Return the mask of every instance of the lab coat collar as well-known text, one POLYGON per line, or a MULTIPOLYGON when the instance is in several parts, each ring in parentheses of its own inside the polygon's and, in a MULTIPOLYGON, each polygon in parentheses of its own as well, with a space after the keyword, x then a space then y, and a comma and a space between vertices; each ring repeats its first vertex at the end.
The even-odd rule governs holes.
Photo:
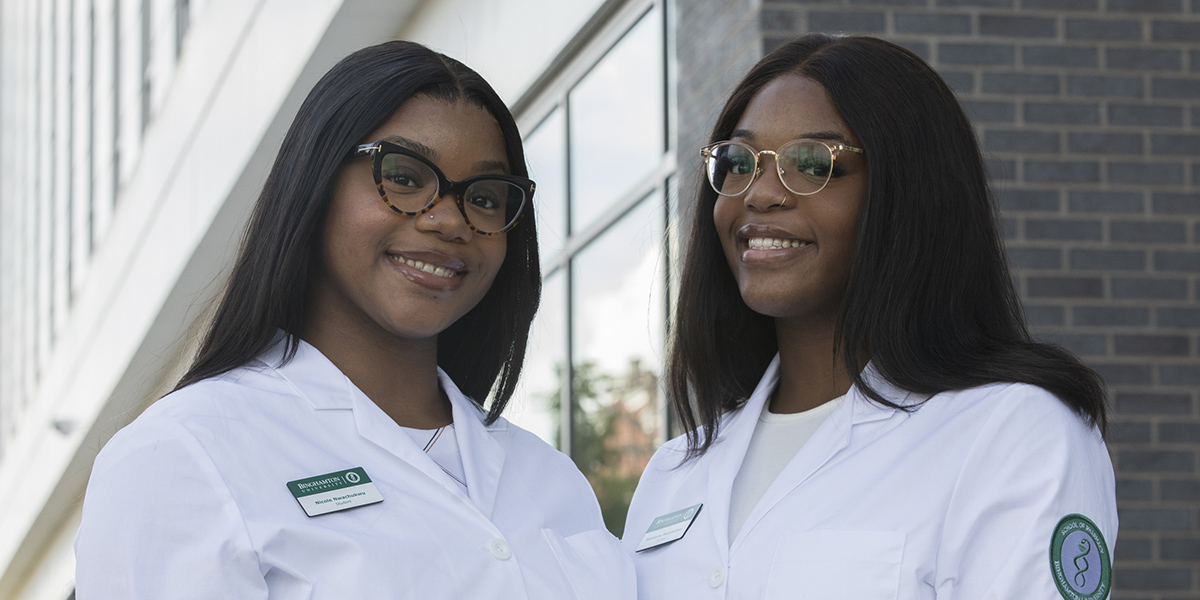
POLYGON ((336 366, 317 349, 299 338, 295 338, 298 345, 297 350, 291 361, 282 365, 288 339, 292 336, 280 330, 272 344, 257 360, 274 370, 286 381, 316 410, 343 409, 353 409, 353 385, 336 366))
POLYGON ((708 471, 707 505, 704 510, 709 510, 717 548, 722 554, 722 559, 727 562, 730 547, 728 533, 732 483, 740 467, 763 407, 778 383, 779 378, 780 356, 776 354, 752 394, 741 407, 725 414, 721 419, 717 439, 709 451, 713 458, 708 471))
MULTIPOLYGON (((872 402, 857 386, 852 386, 843 401, 827 418, 801 450, 784 469, 748 516, 732 547, 728 537, 729 506, 733 481, 740 468, 763 408, 778 384, 781 358, 777 353, 753 392, 741 408, 729 413, 722 419, 720 435, 722 446, 714 445, 715 455, 709 469, 708 494, 713 521, 713 530, 724 559, 728 559, 727 551, 736 550, 736 543, 784 496, 811 476, 849 444, 852 428, 857 425, 898 417, 907 418, 906 412, 872 402)), ((873 365, 868 364, 861 375, 865 382, 890 401, 902 405, 916 405, 910 394, 894 386, 881 376, 873 365)))
POLYGON ((503 447, 491 433, 506 431, 507 421, 499 419, 488 427, 483 424, 486 413, 462 392, 442 369, 438 368, 439 383, 450 401, 468 490, 467 495, 412 440, 407 434, 316 348, 301 339, 293 360, 281 366, 287 335, 281 332, 270 349, 259 357, 260 361, 273 368, 316 410, 353 409, 356 428, 361 436, 408 463, 444 486, 452 493, 473 504, 490 520, 506 455, 503 447))
MULTIPOLYGON (((906 407, 912 411, 919 410, 927 396, 906 391, 896 386, 882 376, 872 362, 868 364, 860 374, 864 382, 884 398, 897 405, 906 407)), ((898 411, 898 409, 877 403, 870 399, 858 385, 853 385, 848 393, 847 400, 853 400, 851 423, 853 425, 889 418, 898 411)))
POLYGON ((485 411, 463 394, 446 373, 439 368, 438 372, 441 385, 451 402, 453 420, 455 425, 470 498, 484 515, 491 519, 505 459, 504 447, 491 433, 506 431, 508 422, 501 417, 489 426, 484 425, 485 411))

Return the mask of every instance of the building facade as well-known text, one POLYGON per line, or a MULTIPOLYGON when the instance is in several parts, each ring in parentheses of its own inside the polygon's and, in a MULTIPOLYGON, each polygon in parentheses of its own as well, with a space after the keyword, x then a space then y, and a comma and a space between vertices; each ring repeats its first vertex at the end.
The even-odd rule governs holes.
POLYGON ((241 229, 287 127, 312 83, 341 57, 363 46, 395 38, 417 40, 479 69, 510 105, 524 134, 531 176, 538 181, 537 211, 545 288, 520 393, 508 416, 571 455, 596 488, 608 525, 619 533, 631 491, 650 452, 672 434, 659 380, 689 196, 698 184, 698 153, 729 89, 759 57, 789 37, 815 30, 873 34, 905 45, 934 65, 964 102, 990 161, 1015 277, 1034 335, 1062 344, 1102 373, 1109 385, 1113 418, 1108 440, 1116 468, 1122 526, 1116 554, 1114 599, 1200 598, 1200 36, 1200 0, 1183 0, 2 0, 0 18, 0 598, 61 599, 71 595, 74 565, 71 545, 91 462, 106 440, 173 385, 185 365, 241 237, 241 229))

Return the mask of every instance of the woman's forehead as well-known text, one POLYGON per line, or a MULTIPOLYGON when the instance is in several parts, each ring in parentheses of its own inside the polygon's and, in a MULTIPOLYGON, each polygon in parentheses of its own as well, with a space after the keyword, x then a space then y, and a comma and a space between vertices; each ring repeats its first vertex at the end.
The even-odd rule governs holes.
POLYGON ((751 99, 735 127, 735 136, 767 147, 800 138, 823 139, 857 145, 858 140, 841 115, 828 92, 822 85, 811 79, 792 74, 777 77, 762 87, 751 99))
POLYGON ((498 164, 504 166, 501 170, 507 172, 508 165, 506 144, 498 122, 486 109, 474 103, 463 100, 447 100, 417 94, 405 102, 393 115, 371 134, 369 142, 379 140, 392 141, 415 151, 442 166, 442 162, 462 162, 474 170, 477 165, 489 165, 486 170, 493 171, 498 164))

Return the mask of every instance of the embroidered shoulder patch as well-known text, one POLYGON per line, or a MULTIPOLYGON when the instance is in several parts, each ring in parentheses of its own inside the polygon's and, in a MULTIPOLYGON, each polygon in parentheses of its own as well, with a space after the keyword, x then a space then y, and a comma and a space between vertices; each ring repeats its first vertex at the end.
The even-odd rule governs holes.
POLYGON ((1050 545, 1050 566, 1053 578, 1061 596, 1067 600, 1103 600, 1108 597, 1111 586, 1111 560, 1106 543, 1098 527, 1088 518, 1080 514, 1069 514, 1061 519, 1054 529, 1050 545))

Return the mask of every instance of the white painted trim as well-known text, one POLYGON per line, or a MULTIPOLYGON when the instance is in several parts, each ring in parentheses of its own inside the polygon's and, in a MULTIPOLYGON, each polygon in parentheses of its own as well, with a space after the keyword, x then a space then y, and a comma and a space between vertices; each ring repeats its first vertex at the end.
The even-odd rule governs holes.
POLYGON ((245 220, 288 125, 313 82, 339 59, 360 47, 389 38, 415 6, 417 0, 210 0, 197 16, 160 113, 145 134, 139 159, 120 194, 111 229, 97 248, 86 284, 79 290, 68 325, 46 367, 0 463, 0 511, 6 524, 0 531, 0 598, 26 585, 35 564, 80 499, 95 455, 106 440, 137 413, 168 384, 164 376, 181 357, 190 327, 219 286, 245 220), (75 428, 64 435, 50 425, 56 421, 73 423, 75 428))
POLYGON ((75 561, 73 544, 76 531, 80 521, 81 512, 79 506, 75 506, 63 519, 60 527, 49 536, 44 548, 21 589, 11 596, 9 600, 66 600, 74 588, 75 561))

